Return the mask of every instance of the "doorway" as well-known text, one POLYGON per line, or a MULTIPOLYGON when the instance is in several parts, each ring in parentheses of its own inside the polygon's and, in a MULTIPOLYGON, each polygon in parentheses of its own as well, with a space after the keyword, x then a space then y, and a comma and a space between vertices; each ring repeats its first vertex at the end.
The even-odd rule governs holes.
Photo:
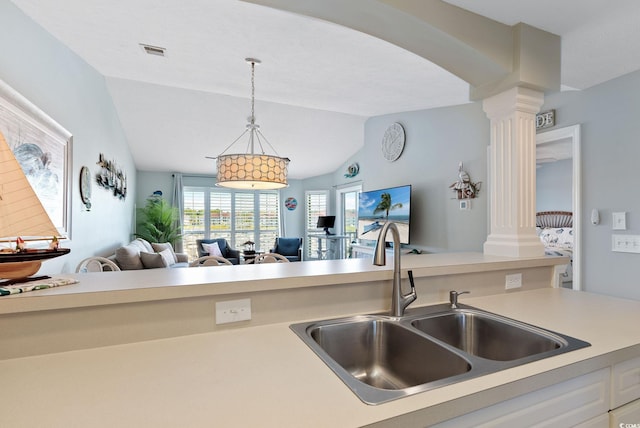
POLYGON ((576 125, 536 134, 537 161, 542 164, 554 161, 554 159, 563 160, 560 158, 570 159, 571 171, 570 177, 571 179, 571 210, 573 213, 573 244, 572 267, 572 284, 571 288, 575 290, 581 290, 581 262, 582 258, 581 243, 582 218, 581 213, 581 175, 580 144, 580 125, 576 125), (570 154, 570 158, 565 157, 570 154))
POLYGON ((345 252, 344 257, 351 258, 352 252, 352 243, 357 239, 357 225, 358 205, 359 195, 362 190, 362 184, 346 187, 338 188, 336 192, 336 204, 337 208, 336 223, 338 226, 338 234, 347 236, 344 247, 345 252))

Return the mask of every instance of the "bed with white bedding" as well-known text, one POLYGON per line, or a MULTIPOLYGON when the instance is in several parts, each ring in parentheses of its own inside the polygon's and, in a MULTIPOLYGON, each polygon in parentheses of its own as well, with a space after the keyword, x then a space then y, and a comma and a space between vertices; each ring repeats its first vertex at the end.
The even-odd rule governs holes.
POLYGON ((564 211, 545 211, 536 213, 536 222, 537 232, 545 248, 545 254, 550 255, 568 256, 571 260, 564 271, 561 276, 561 280, 564 286, 568 286, 572 279, 572 272, 574 236, 572 212, 564 211))

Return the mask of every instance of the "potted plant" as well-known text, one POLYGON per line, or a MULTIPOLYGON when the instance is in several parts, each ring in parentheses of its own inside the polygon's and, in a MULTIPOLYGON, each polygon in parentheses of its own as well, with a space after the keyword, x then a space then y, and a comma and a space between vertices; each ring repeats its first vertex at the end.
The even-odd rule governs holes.
POLYGON ((137 220, 135 236, 146 240, 151 243, 160 243, 169 242, 175 247, 176 242, 182 235, 180 230, 179 215, 177 208, 173 207, 163 198, 161 194, 155 193, 148 198, 144 207, 137 209, 137 220))

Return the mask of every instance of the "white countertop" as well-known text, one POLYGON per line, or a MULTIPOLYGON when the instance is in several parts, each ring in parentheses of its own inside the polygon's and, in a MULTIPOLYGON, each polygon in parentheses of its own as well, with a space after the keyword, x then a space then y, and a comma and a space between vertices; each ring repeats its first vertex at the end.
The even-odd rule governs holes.
POLYGON ((14 427, 142 427, 199 427, 222 426, 254 427, 356 427, 426 408, 438 412, 442 403, 456 398, 456 408, 462 411, 470 410, 482 393, 487 400, 501 400, 512 396, 515 390, 525 392, 606 366, 619 359, 640 353, 640 302, 560 289, 550 288, 491 296, 464 298, 467 304, 553 330, 590 342, 590 347, 376 406, 364 405, 313 352, 289 328, 290 322, 129 344, 0 361, 0 394, 6 402, 0 415, 0 426, 14 427))
MULTIPOLYGON (((4 314, 79 307, 180 298, 297 288, 315 287, 339 283, 344 284, 388 279, 392 278, 391 262, 387 260, 387 266, 374 266, 370 259, 348 259, 344 260, 323 260, 298 263, 225 266, 201 268, 149 269, 145 270, 58 275, 78 279, 80 283, 34 292, 0 297, 0 314, 4 314)), ((403 254, 402 259, 402 277, 407 278, 407 270, 412 270, 415 278, 530 267, 549 266, 569 261, 567 257, 543 257, 520 259, 484 255, 480 253, 443 253, 439 254, 403 254)))

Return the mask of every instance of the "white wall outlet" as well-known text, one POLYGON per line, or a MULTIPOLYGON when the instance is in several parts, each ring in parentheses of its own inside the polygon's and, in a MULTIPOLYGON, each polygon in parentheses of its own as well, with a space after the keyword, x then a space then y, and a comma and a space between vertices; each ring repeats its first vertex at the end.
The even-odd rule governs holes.
POLYGON ((613 212, 612 215, 612 229, 615 230, 626 230, 626 212, 613 212))
POLYGON ((216 302, 216 324, 222 324, 242 321, 251 320, 251 299, 241 299, 230 301, 216 302))
POLYGON ((522 285, 522 275, 523 274, 520 273, 516 274, 506 275, 505 289, 510 290, 508 289, 520 288, 522 285))

